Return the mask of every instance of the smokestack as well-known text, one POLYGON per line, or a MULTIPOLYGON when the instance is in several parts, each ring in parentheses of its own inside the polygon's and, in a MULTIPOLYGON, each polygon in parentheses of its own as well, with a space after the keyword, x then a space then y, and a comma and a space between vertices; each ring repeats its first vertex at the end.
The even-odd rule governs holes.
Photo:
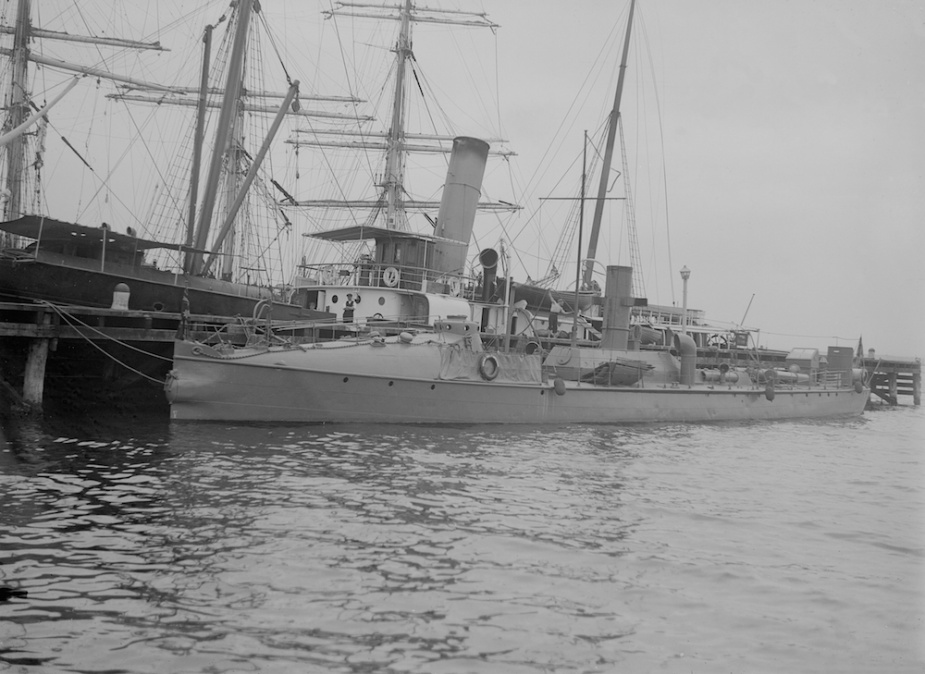
POLYGON ((606 349, 625 350, 628 345, 630 314, 634 301, 632 294, 632 268, 625 266, 608 266, 606 270, 606 277, 603 310, 603 328, 601 346, 606 349))
POLYGON ((434 250, 433 268, 440 273, 460 274, 464 272, 472 231, 489 149, 489 144, 479 139, 468 137, 458 137, 454 139, 434 236, 439 237, 434 250))

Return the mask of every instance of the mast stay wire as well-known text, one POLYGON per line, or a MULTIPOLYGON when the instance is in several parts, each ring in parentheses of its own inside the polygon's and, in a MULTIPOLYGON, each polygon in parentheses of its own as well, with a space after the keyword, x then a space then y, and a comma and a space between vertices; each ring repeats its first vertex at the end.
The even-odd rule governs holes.
MULTIPOLYGON (((533 173, 528 179, 521 192, 525 196, 520 200, 526 203, 529 194, 535 190, 552 165, 551 157, 557 156, 568 142, 567 131, 573 128, 577 119, 577 111, 585 107, 595 89, 593 85, 601 76, 603 69, 599 67, 592 67, 587 72, 554 134, 552 140, 545 150, 533 173)), ((613 54, 619 46, 618 38, 623 32, 622 28, 627 14, 625 10, 612 26, 608 39, 603 41, 593 64, 602 64, 610 61, 613 54)), ((514 243, 531 228, 538 217, 542 207, 541 205, 534 208, 524 220, 519 229, 512 239, 514 243)), ((573 171, 577 158, 566 168, 566 172, 573 171)), ((554 187, 561 185, 565 174, 556 183, 554 187)), ((607 118, 606 114, 601 114, 605 124, 607 118)), ((542 244, 542 237, 538 237, 538 241, 542 244)), ((549 269, 554 264, 551 259, 549 269)), ((577 217, 574 213, 570 219, 577 217)), ((560 236, 567 236, 564 232, 560 236)))
MULTIPOLYGON (((668 197, 668 181, 663 118, 661 106, 661 99, 658 86, 653 85, 653 93, 656 107, 661 156, 663 192, 664 197, 666 244, 669 270, 674 270, 674 264, 672 259, 671 230, 669 212, 670 201, 668 197)), ((641 31, 645 38, 643 42, 646 49, 647 61, 653 83, 656 82, 654 66, 654 60, 651 50, 651 40, 649 40, 647 27, 644 17, 644 13, 640 11, 640 21, 641 31)), ((674 273, 669 273, 671 303, 675 304, 675 296, 674 273)), ((654 226, 651 233, 655 236, 654 226)))

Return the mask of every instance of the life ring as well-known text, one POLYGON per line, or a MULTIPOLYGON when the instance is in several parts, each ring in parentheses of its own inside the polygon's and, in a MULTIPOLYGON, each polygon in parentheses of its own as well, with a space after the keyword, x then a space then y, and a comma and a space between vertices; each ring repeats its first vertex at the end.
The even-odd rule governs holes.
POLYGON ((500 371, 500 365, 496 356, 489 353, 484 353, 479 357, 478 364, 479 375, 486 381, 492 381, 497 377, 500 371))
POLYGON ((382 279, 384 284, 389 287, 395 287, 399 284, 400 276, 399 271, 394 267, 389 266, 383 270, 382 279))

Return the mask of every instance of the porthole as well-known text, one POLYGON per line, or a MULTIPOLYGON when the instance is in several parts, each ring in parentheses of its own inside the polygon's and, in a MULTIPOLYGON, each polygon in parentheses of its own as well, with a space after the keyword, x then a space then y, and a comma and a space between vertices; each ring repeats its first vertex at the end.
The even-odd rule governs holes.
POLYGON ((385 298, 382 296, 381 295, 378 299, 378 303, 381 307, 382 306, 385 304, 385 298))
POLYGON ((153 307, 154 311, 160 312, 164 310, 165 309, 165 305, 161 302, 154 302, 153 307))
POLYGON ((339 299, 338 295, 334 294, 333 296, 332 294, 331 300, 332 304, 337 304, 339 300, 339 299))
POLYGON ((349 377, 344 377, 343 380, 344 383, 347 383, 349 381, 349 377))

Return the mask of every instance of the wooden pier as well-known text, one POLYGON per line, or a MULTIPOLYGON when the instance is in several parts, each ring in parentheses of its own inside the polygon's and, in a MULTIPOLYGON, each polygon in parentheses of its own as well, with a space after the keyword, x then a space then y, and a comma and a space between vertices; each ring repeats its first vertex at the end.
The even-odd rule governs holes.
MULTIPOLYGON (((17 403, 40 412, 51 397, 59 403, 56 409, 78 407, 92 399, 124 406, 139 405, 145 408, 166 409, 167 401, 161 389, 172 364, 173 345, 182 321, 189 337, 201 341, 209 340, 241 345, 265 331, 267 321, 208 315, 188 315, 184 321, 180 314, 31 303, 0 303, 0 380, 6 384, 4 390, 17 403)), ((337 326, 307 324, 274 324, 274 329, 285 328, 305 342, 335 336, 337 326)))
POLYGON ((870 374, 870 384, 872 396, 876 396, 889 405, 900 405, 900 397, 912 397, 913 404, 917 406, 921 404, 921 359, 902 359, 888 356, 883 358, 867 357, 863 359, 863 366, 870 374))

